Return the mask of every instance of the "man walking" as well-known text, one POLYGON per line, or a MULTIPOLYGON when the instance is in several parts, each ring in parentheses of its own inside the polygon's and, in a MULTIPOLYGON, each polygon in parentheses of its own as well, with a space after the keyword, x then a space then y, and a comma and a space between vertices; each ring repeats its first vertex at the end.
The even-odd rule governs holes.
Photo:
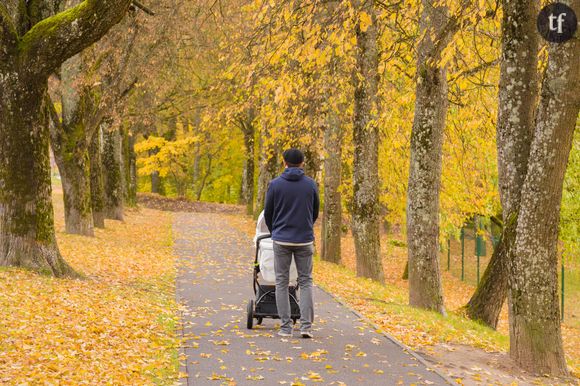
POLYGON ((281 328, 277 335, 285 337, 292 337, 291 309, 288 290, 290 265, 294 257, 298 275, 298 282, 300 290, 300 330, 303 338, 312 338, 311 328, 314 315, 312 291, 312 264, 314 248, 313 244, 314 238, 313 226, 318 216, 319 210, 319 202, 318 189, 315 182, 303 173, 304 155, 300 150, 294 149, 284 151, 283 156, 286 168, 282 174, 271 181, 267 191, 264 212, 264 216, 266 224, 271 233, 274 247, 274 265, 276 277, 276 300, 278 312, 281 322, 281 328))

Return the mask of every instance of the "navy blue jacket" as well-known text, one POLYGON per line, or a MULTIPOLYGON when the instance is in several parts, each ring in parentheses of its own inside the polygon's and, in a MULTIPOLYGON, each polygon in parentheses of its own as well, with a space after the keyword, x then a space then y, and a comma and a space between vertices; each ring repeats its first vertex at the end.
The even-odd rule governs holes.
POLYGON ((281 175, 270 182, 266 196, 264 215, 266 224, 272 235, 272 240, 295 243, 305 243, 314 241, 313 225, 319 215, 319 198, 317 185, 312 179, 304 175, 304 171, 300 168, 294 167, 288 167, 281 175))

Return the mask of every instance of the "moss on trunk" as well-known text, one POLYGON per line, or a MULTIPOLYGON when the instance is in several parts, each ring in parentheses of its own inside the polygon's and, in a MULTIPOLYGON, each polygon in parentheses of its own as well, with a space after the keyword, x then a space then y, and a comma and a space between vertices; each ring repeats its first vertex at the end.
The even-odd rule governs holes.
POLYGON ((0 266, 18 266, 57 276, 76 275, 63 259, 58 249, 55 237, 50 176, 48 123, 43 104, 46 82, 34 82, 20 73, 13 71, 7 74, 0 73, 0 140, 0 216, 0 266))

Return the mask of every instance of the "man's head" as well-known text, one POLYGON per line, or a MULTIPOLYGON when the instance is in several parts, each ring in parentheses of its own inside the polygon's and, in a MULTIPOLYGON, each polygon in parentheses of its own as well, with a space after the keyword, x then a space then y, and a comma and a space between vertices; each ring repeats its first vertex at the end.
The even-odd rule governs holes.
POLYGON ((285 151, 284 150, 283 157, 284 161, 287 167, 302 167, 304 162, 304 155, 301 151, 297 149, 292 148, 285 151))

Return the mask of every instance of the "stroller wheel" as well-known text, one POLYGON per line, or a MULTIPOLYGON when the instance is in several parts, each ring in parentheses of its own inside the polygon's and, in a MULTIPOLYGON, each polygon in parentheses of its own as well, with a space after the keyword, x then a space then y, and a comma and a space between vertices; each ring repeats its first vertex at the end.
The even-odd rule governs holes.
POLYGON ((261 325, 263 321, 263 318, 261 317, 257 317, 257 325, 261 325))
POLYGON ((250 299, 247 306, 247 329, 252 329, 253 325, 253 321, 254 315, 253 316, 254 308, 254 300, 252 299, 250 299))

